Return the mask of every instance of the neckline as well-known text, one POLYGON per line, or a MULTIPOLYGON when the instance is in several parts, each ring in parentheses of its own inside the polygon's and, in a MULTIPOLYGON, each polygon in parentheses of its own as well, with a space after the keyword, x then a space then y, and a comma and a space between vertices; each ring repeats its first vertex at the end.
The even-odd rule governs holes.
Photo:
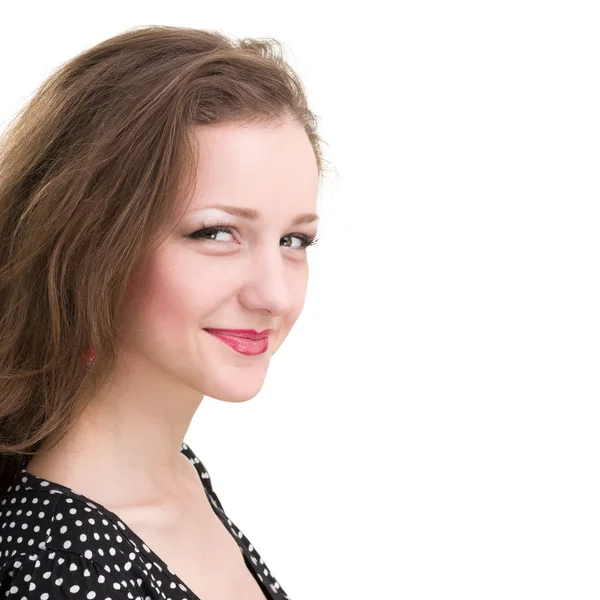
MULTIPOLYGON (((105 517, 111 521, 123 535, 134 541, 139 551, 158 566, 161 573, 167 574, 182 592, 192 600, 202 600, 192 590, 144 540, 119 516, 98 502, 68 487, 56 482, 39 477, 23 468, 20 472, 22 477, 21 484, 25 487, 30 483, 34 483, 37 489, 57 489, 69 497, 83 501, 92 507, 101 511, 105 517), (27 481, 22 480, 26 477, 27 481)), ((203 466, 200 460, 185 442, 181 446, 180 450, 190 461, 196 470, 210 505, 213 511, 222 523, 228 532, 235 540, 247 567, 265 595, 265 591, 256 577, 243 545, 239 541, 238 537, 234 535, 226 522, 227 518, 222 510, 216 503, 209 480, 203 477, 199 465, 203 466)))

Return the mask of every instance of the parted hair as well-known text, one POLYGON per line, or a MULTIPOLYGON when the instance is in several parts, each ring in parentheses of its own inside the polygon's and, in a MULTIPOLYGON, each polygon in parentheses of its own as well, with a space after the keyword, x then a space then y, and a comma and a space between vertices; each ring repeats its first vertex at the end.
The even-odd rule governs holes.
POLYGON ((315 152, 320 180, 327 169, 317 128, 318 119, 309 108, 304 85, 285 58, 284 46, 273 38, 235 38, 216 31, 166 26, 146 26, 130 29, 89 48, 56 69, 9 124, 0 140, 0 490, 4 490, 40 447, 51 448, 61 440, 99 386, 106 382, 115 366, 121 337, 121 327, 131 286, 150 253, 168 235, 177 217, 176 199, 190 198, 198 159, 197 139, 190 135, 193 127, 230 123, 243 125, 277 123, 293 118, 303 126, 315 152), (83 358, 91 346, 98 358, 91 367, 83 358))

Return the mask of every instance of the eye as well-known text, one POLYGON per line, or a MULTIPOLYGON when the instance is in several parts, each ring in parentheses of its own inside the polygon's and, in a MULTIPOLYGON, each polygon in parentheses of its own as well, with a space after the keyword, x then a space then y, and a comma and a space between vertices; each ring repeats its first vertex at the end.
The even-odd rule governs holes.
MULTIPOLYGON (((233 227, 223 224, 218 224, 211 226, 201 228, 188 236, 192 239, 210 241, 220 241, 213 238, 219 233, 226 233, 232 235, 234 230, 233 227)), ((279 241, 294 238, 300 241, 299 245, 291 246, 294 249, 300 249, 309 247, 317 243, 318 239, 316 236, 309 236, 302 234, 288 234, 279 241)))
POLYGON ((189 235, 189 237, 193 239, 206 239, 210 236, 213 236, 219 233, 225 233, 232 234, 233 230, 232 226, 222 225, 217 225, 200 229, 189 235))
POLYGON ((291 234, 280 239, 284 240, 284 239, 288 238, 295 238, 300 240, 300 248, 305 248, 313 245, 317 243, 318 239, 316 236, 312 237, 307 236, 303 234, 291 234))

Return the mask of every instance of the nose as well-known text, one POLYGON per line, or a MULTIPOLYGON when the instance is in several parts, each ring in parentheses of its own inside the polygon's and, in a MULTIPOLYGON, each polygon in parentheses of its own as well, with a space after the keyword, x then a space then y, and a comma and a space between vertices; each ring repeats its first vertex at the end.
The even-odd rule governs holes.
POLYGON ((280 316, 289 312, 302 298, 296 297, 303 295, 307 280, 307 266, 305 262, 286 258, 281 249, 274 251, 270 248, 262 248, 255 251, 248 261, 247 273, 244 284, 240 293, 240 301, 247 309, 255 311, 262 311, 275 316, 280 316))

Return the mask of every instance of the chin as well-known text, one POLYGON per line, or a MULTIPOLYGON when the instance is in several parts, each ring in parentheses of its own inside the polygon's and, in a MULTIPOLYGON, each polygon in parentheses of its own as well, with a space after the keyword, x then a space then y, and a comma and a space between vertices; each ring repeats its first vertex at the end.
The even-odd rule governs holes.
POLYGON ((228 393, 223 393, 218 395, 214 395, 206 394, 215 399, 226 402, 235 403, 240 403, 245 402, 252 399, 257 396, 258 392, 252 393, 252 394, 240 392, 235 394, 234 392, 228 393))
POLYGON ((241 397, 237 397, 217 398, 217 400, 221 400, 225 402, 234 403, 243 403, 248 401, 252 399, 257 395, 255 393, 255 395, 248 397, 249 396, 241 397))
POLYGON ((237 386, 229 384, 230 385, 221 384, 215 381, 210 386, 206 387, 202 390, 203 394, 212 398, 226 402, 237 403, 245 402, 252 399, 257 396, 263 386, 263 380, 261 379, 260 383, 252 385, 246 381, 247 385, 243 385, 243 377, 240 376, 237 386))

